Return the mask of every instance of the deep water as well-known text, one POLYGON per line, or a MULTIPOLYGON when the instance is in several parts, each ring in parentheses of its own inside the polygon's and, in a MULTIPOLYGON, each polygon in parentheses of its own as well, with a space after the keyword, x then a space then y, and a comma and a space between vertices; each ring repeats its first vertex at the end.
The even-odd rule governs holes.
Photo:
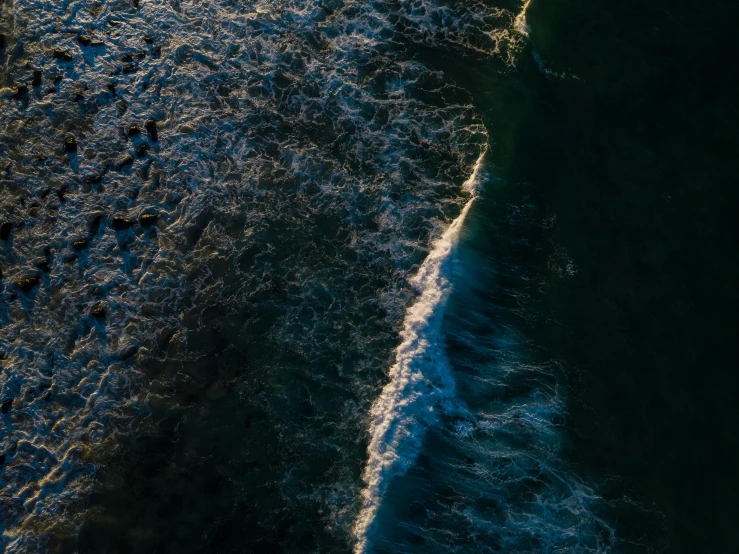
POLYGON ((564 0, 359 2, 294 0, 284 2, 8 0, 0 5, 0 110, 1 324, 0 543, 4 552, 110 553, 255 552, 295 553, 732 552, 736 541, 734 409, 737 270, 732 163, 737 156, 733 7, 564 0))

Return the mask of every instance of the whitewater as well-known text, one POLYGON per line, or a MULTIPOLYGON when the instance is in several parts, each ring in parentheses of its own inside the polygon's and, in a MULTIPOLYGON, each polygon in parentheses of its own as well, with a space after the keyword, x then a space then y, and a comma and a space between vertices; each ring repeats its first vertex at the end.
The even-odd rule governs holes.
POLYGON ((400 336, 402 340, 396 351, 396 361, 388 373, 389 381, 371 409, 370 441, 364 479, 367 485, 362 493, 363 505, 354 529, 357 540, 355 552, 359 554, 367 550, 369 533, 391 478, 406 471, 413 462, 421 446, 424 429, 437 421, 437 413, 454 395, 454 381, 445 357, 440 327, 444 312, 444 307, 452 288, 450 273, 454 255, 465 220, 477 196, 486 150, 482 151, 462 189, 470 196, 461 212, 436 242, 411 282, 419 290, 420 296, 408 309, 400 336))

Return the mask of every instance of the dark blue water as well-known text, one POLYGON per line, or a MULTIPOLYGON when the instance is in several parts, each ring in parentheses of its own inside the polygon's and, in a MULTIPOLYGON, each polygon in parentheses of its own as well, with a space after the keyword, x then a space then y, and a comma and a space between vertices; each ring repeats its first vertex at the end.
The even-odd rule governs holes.
POLYGON ((414 552, 730 552, 734 543, 731 407, 735 290, 729 161, 735 153, 736 108, 729 91, 732 41, 723 10, 588 2, 261 2, 148 0, 92 3, 16 0, 0 4, 0 76, 1 324, 0 543, 5 552, 414 552))

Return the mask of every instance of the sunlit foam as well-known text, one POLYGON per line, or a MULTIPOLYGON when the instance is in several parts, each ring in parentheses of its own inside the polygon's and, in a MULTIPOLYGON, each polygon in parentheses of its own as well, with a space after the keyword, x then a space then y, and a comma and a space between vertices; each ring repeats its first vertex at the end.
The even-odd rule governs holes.
POLYGON ((421 446, 423 430, 437 420, 436 412, 454 396, 454 382, 446 359, 440 334, 440 325, 445 304, 451 290, 450 267, 464 222, 477 195, 485 152, 483 151, 475 163, 472 173, 462 187, 471 195, 461 213, 434 244, 430 253, 412 280, 420 295, 407 311, 395 361, 389 372, 389 381, 371 408, 370 439, 367 462, 363 476, 366 486, 362 493, 362 507, 354 528, 356 539, 355 553, 359 554, 367 551, 368 535, 392 476, 405 472, 413 463, 421 446))

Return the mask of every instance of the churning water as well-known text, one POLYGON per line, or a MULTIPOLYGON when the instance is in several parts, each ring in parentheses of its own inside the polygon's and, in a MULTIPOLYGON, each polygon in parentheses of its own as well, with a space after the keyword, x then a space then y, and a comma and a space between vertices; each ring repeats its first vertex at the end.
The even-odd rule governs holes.
POLYGON ((0 436, 0 543, 5 552, 609 552, 618 543, 612 527, 600 514, 598 491, 566 467, 560 456, 566 396, 557 367, 531 362, 516 326, 485 292, 494 288, 496 261, 460 250, 477 199, 491 183, 489 145, 497 139, 469 90, 435 63, 451 56, 502 74, 514 67, 529 33, 521 2, 497 7, 483 1, 201 0, 15 0, 1 4, 0 170, 2 233, 0 332, 2 416, 0 436))

